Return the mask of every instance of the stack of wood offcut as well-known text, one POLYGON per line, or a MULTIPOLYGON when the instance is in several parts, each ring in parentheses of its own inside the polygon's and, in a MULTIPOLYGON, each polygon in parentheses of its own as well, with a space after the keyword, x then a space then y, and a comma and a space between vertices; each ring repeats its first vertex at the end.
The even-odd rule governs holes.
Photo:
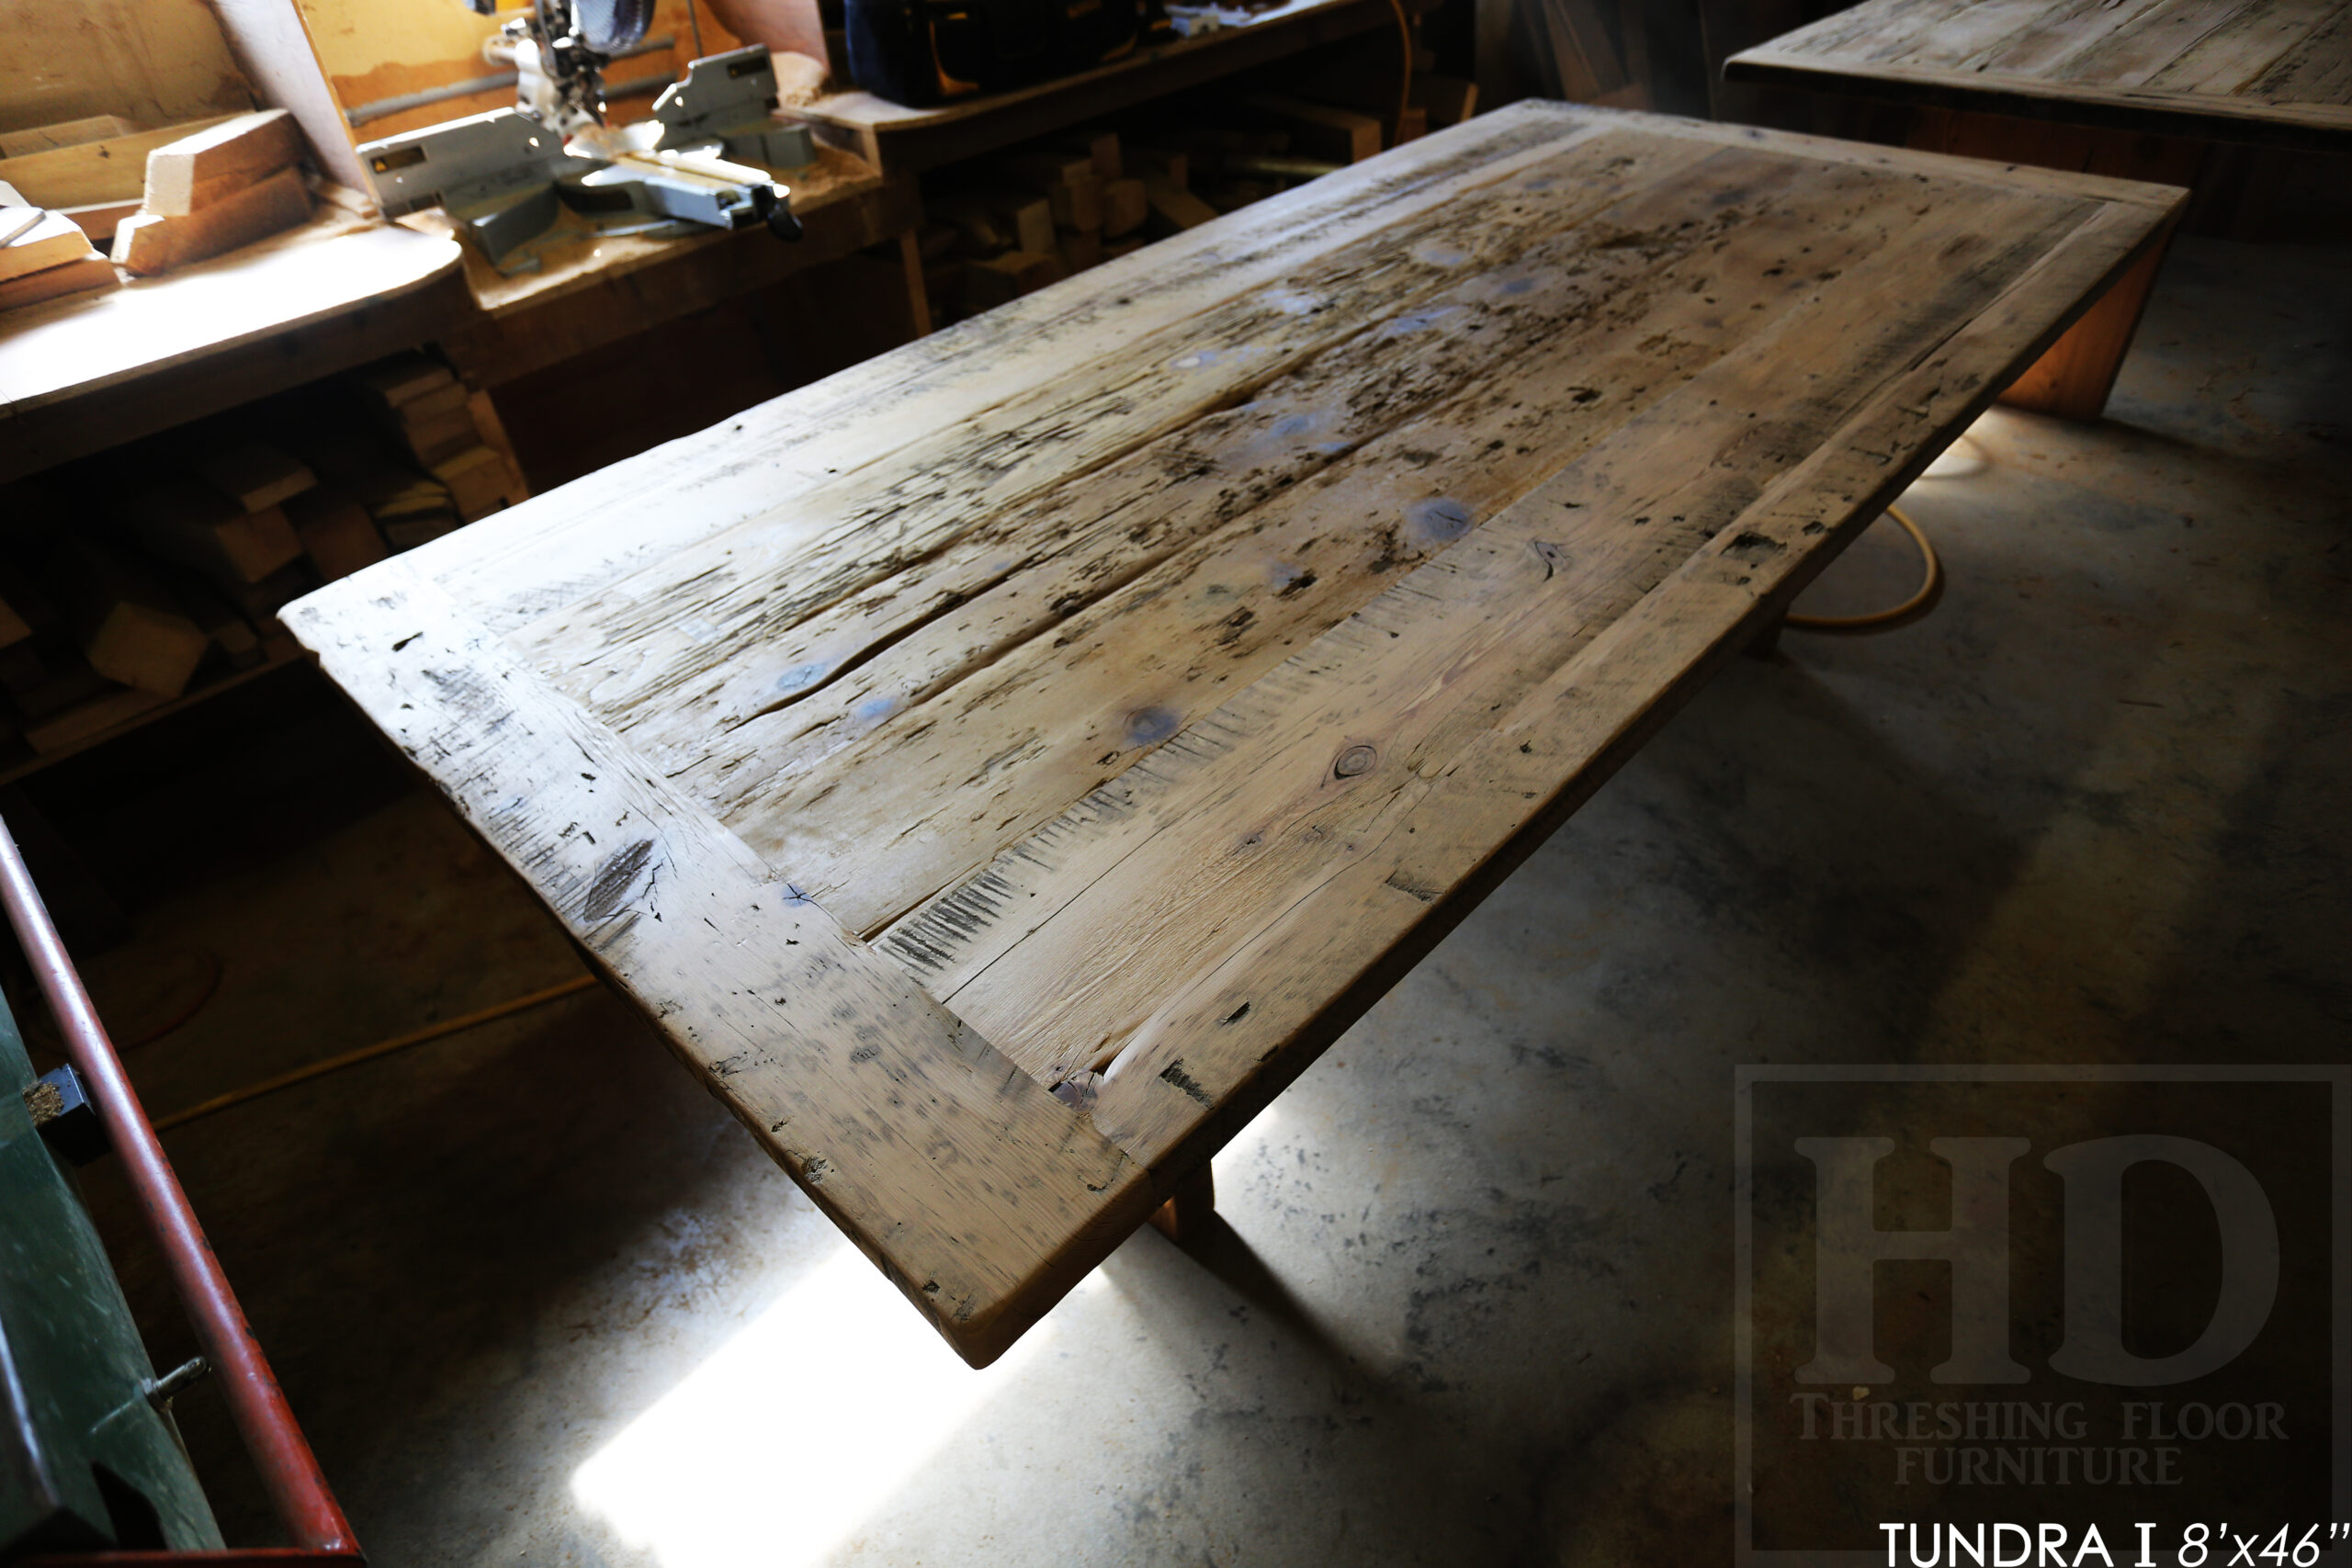
POLYGON ((288 111, 273 109, 143 130, 117 115, 96 116, 0 135, 0 310, 119 285, 119 270, 140 276, 164 272, 236 249, 307 220, 311 211, 303 141, 288 111))
POLYGON ((1458 123, 1475 112, 1476 86, 1442 76, 1416 76, 1406 102, 1392 40, 1385 66, 1341 60, 1303 78, 1299 91, 1178 100, 1148 126, 1074 132, 943 171, 926 178, 926 224, 920 238, 933 316, 941 325, 990 308, 1385 150, 1432 129, 1458 123))
POLYGON ((0 490, 0 767, 74 750, 187 695, 299 654, 277 615, 288 601, 526 495, 490 407, 437 361, 413 354, 0 490))
POLYGON ((524 498, 526 492, 487 398, 465 387, 446 367, 424 355, 410 355, 387 363, 357 378, 379 427, 403 459, 342 469, 346 493, 366 507, 393 548, 412 548, 524 498))
POLYGON ((152 150, 147 155, 141 209, 119 223, 113 237, 113 259, 134 276, 153 275, 235 249, 307 220, 311 198, 299 164, 305 149, 290 115, 284 109, 271 109, 228 119, 152 150))
POLYGON ((0 311, 75 293, 117 287, 119 281, 114 267, 93 245, 87 234, 66 213, 28 203, 14 186, 0 185, 0 311))

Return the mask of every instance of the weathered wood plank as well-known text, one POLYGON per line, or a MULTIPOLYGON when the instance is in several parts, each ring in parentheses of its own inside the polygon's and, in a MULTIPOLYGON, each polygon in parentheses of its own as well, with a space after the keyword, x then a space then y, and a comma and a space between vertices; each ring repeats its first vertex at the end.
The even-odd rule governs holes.
POLYGON ((1486 721, 1734 520, 1788 466, 1812 453, 1933 337, 1934 323, 1969 320, 2095 209, 2028 197, 1960 219, 1945 204, 1904 243, 1886 247, 1612 433, 1609 439, 1219 709, 1149 763, 1128 772, 884 939, 949 1004, 1048 1084, 1082 1070, 1107 1071, 1160 1004, 1171 964, 1216 964, 1357 853, 1380 841, 1391 790, 1416 791, 1486 721))
POLYGON ((740 723, 778 701, 801 696, 855 649, 809 658, 778 655, 776 639, 807 616, 930 558, 989 518, 1037 541, 1050 541, 1059 525, 1042 518, 1003 521, 1059 488, 1083 484, 1091 507, 1114 511, 1133 496, 1094 501, 1105 468, 1142 479, 1146 494, 1168 481, 1164 467, 1141 455, 1154 439, 1190 430, 1222 409, 1263 398, 1264 389, 1372 321, 1407 311, 1461 275, 1504 262, 1540 236, 1707 152, 1702 144, 1670 144, 1627 155, 1600 141, 1536 164, 1518 180, 1490 183, 1487 203, 1469 196, 1298 268, 1278 287, 1216 302, 1130 344, 1114 367, 1088 377, 1059 376, 1029 397, 917 429, 884 471, 853 474, 809 491, 617 582, 607 594, 524 628, 516 639, 558 682, 624 728, 651 716, 639 699, 661 691, 662 734, 632 738, 660 757, 701 750, 710 728, 740 723))
MULTIPOLYGON (((1517 318, 1508 308, 1537 291, 1488 299, 1507 309, 1480 321, 1464 297, 1455 321, 1469 340, 1542 335, 1500 378, 1483 379, 1477 359, 1433 343, 1413 363, 1475 390, 1352 450, 1346 464, 1238 514, 1224 529, 1006 652, 933 701, 906 708, 800 772, 773 750, 743 769, 758 790, 722 800, 723 814, 758 852, 786 866, 854 931, 867 931, 902 913, 1124 770, 1380 592, 1393 576, 1520 498, 1579 450, 1822 291, 1822 273, 1938 267, 1949 231, 1889 247, 1888 229, 1907 233, 1942 190, 1852 170, 1774 213, 1769 186, 1750 205, 1724 204, 1724 230, 1694 223, 1695 254, 1611 299, 1610 310, 1574 324, 1517 318)), ((1651 235, 1672 234, 1724 175, 1702 164, 1661 194, 1651 235)), ((1526 275, 1464 286, 1464 296, 1535 282, 1526 275)), ((1607 256, 1641 231, 1584 236, 1607 256)), ((1559 317, 1573 318, 1577 295, 1564 289, 1559 317)), ((1394 358, 1396 340, 1370 345, 1394 358)))
POLYGON ((1124 355, 1136 338, 1169 330, 1219 304, 1283 286, 1294 270, 1333 248, 1445 208, 1464 183, 1503 177, 1519 160, 1556 157, 1574 141, 1608 134, 1610 123, 1532 114, 1482 117, 1444 136, 1419 139, 1339 187, 1313 181, 1283 203, 1261 203, 1200 232, 1191 232, 1087 273, 1082 284, 1045 289, 664 447, 628 466, 543 495, 431 547, 430 570, 503 633, 557 612, 682 547, 752 520, 775 518, 784 499, 875 464, 893 462, 910 440, 955 426, 1025 398, 1066 396, 1070 368, 1124 355), (674 519, 656 536, 643 526, 649 507, 674 519))
POLYGON ((613 735, 526 671, 485 629, 401 561, 360 573, 363 591, 316 594, 283 613, 331 676, 435 783, 786 1169, 969 1359, 989 1359, 1140 1220, 1156 1201, 1142 1170, 865 945, 847 941, 830 919, 643 767, 613 735))
MULTIPOLYGON (((1753 626, 1780 610, 1850 531, 1860 528, 1917 472, 1939 433, 1956 431, 1985 405, 2003 376, 2046 343, 2038 297, 2047 288, 2092 286, 2128 259, 2145 231, 2110 212, 2091 218, 2061 250, 1939 349, 1891 382, 1812 457, 1791 467, 1659 584, 1601 624, 1544 677, 1525 683, 1518 702, 1485 715, 1466 744, 1445 755, 1375 762, 1362 777, 1387 781, 1358 794, 1349 832, 1325 825, 1329 873, 1189 974, 1143 1021, 1112 1074, 1088 1087, 1095 1122, 1139 1158, 1183 1160, 1184 1139, 1216 1118, 1236 1126, 1380 994, 1399 959, 1408 964, 1589 794, 1753 626)), ((1543 502, 1531 498, 1521 513, 1540 529, 1543 502)))

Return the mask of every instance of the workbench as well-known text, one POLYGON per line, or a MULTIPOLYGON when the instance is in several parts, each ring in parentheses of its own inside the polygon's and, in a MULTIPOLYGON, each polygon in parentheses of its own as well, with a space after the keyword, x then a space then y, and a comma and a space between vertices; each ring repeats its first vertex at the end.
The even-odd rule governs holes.
POLYGON ((2238 141, 2318 151, 2352 151, 2352 5, 2344 0, 1870 0, 1729 58, 1726 80, 1858 94, 1895 102, 2156 134, 2238 141))
POLYGON ((2160 232, 2177 190, 1611 110, 1522 103, 1260 203, 558 490, 296 603, 285 617, 334 680, 531 886, 681 1058, 970 1361, 990 1360, 1170 1197, 1744 646, 2160 232))
POLYGON ((467 308, 456 242, 384 225, 323 204, 312 221, 224 256, 154 277, 0 313, 0 480, 10 479, 417 345, 441 332, 467 308))

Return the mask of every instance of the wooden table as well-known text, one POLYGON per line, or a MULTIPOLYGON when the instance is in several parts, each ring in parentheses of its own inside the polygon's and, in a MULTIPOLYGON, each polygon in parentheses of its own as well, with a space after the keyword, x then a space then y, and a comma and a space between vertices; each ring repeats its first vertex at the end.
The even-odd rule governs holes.
POLYGON ((74 296, 0 314, 0 480, 17 477, 427 342, 470 310, 459 278, 460 249, 454 242, 362 220, 323 204, 312 222, 219 258, 107 291, 74 296))
POLYGON ((1470 122, 1193 231, 555 491, 297 603, 285 616, 328 671, 545 900, 680 1055, 973 1363, 991 1359, 1160 1204, 1526 855, 2154 239, 2177 191, 1667 118, 1529 103, 1470 122))
POLYGON ((2240 141, 2320 151, 2352 151, 2352 0, 1870 0, 1728 59, 1726 79, 1866 95, 1900 102, 2170 135, 2240 141))

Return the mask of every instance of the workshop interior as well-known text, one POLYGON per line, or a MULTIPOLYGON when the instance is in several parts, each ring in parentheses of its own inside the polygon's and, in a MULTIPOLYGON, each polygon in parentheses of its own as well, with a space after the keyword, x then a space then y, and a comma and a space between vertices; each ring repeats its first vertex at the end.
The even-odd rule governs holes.
POLYGON ((2351 1562, 2352 1106, 2352 0, 0 0, 0 1566, 528 1563, 601 1565, 2020 1563, 2006 1530, 2064 1561, 2351 1562))

